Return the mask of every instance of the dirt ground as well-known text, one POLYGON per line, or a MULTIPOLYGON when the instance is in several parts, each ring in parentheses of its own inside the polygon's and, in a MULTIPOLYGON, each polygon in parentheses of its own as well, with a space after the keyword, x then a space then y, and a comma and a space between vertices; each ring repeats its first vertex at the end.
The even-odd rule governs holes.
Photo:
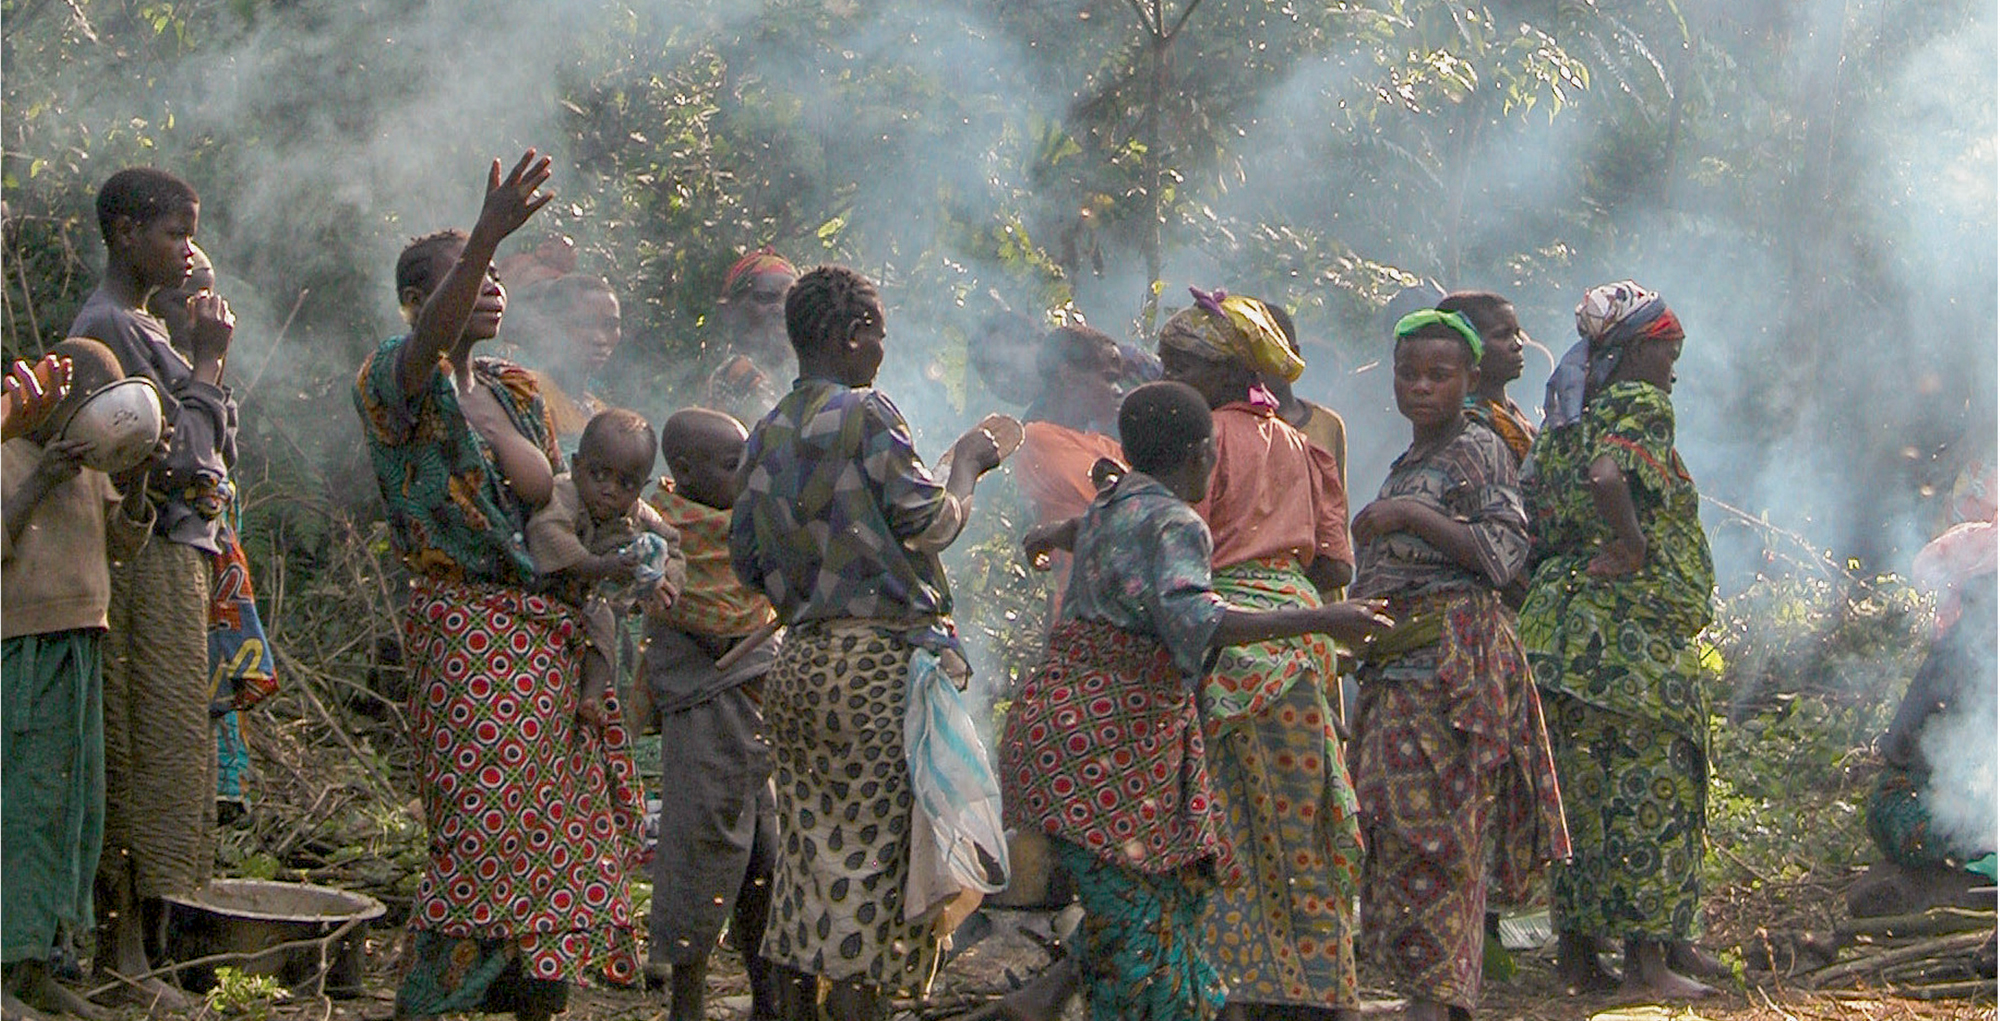
MULTIPOLYGON (((1667 1005, 1613 995, 1568 997, 1554 980, 1550 954, 1524 951, 1513 954, 1520 971, 1508 982, 1489 982, 1477 1017, 1494 1021, 1773 1021, 1991 1021, 1997 1016, 1991 991, 1979 999, 1935 1002, 1908 1000, 1863 989, 1813 993, 1790 987, 1783 980, 1750 971, 1715 997, 1692 1004, 1667 1005)), ((989 911, 994 933, 947 960, 928 1001, 898 1003, 896 1021, 946 1021, 971 1013, 1047 963, 1047 952, 1022 929, 1047 934, 1052 918, 1045 912, 989 911)), ((1828 884, 1798 883, 1784 887, 1718 891, 1712 900, 1710 946, 1725 953, 1765 919, 1813 929, 1842 911, 1840 882, 1828 884)), ((401 934, 389 930, 369 936, 365 992, 358 998, 338 1000, 310 996, 273 1004, 261 1019, 255 1010, 235 1015, 253 1021, 385 1021, 392 1014, 394 965, 401 934)), ((575 1021, 665 1021, 661 993, 597 988, 573 989, 568 1017, 575 1021)), ((711 972, 708 1017, 717 1021, 740 1021, 747 1017, 749 1000, 739 959, 727 948, 718 952, 711 972)), ((1363 963, 1363 1015, 1373 1018, 1399 1017, 1401 1003, 1374 981, 1363 963)), ((193 1014, 195 1021, 223 1021, 230 1016, 205 1007, 193 1014)), ((1084 1010, 1073 1000, 1066 1021, 1084 1021, 1084 1010)), ((133 1008, 120 1021, 134 1021, 143 1013, 133 1008)), ((165 1012, 163 1021, 182 1016, 165 1012)))

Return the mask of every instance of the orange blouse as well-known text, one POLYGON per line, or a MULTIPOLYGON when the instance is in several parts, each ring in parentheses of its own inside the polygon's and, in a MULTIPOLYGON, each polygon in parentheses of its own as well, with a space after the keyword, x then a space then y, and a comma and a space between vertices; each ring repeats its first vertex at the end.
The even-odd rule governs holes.
POLYGON ((1290 554, 1303 569, 1322 556, 1352 566, 1353 556, 1348 530, 1348 505, 1339 467, 1332 453, 1316 445, 1265 407, 1236 401, 1214 411, 1214 423, 1218 462, 1207 496, 1195 506, 1214 536, 1213 566, 1219 568, 1247 561, 1290 554))

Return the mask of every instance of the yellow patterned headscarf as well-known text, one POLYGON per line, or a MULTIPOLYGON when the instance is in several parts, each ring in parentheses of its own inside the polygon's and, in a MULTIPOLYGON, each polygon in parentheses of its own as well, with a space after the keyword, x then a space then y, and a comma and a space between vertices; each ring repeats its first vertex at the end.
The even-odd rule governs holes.
POLYGON ((1175 314, 1161 327, 1159 347, 1182 350, 1209 361, 1236 361, 1266 374, 1296 382, 1306 364, 1292 350, 1264 304, 1256 299, 1229 295, 1220 290, 1210 293, 1189 287, 1196 304, 1175 314))

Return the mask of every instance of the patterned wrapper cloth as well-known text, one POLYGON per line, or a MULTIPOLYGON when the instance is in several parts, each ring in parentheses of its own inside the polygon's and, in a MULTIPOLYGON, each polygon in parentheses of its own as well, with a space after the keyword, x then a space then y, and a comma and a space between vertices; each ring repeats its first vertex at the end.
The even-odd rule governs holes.
POLYGON ((1709 710, 1697 635, 1712 619, 1713 569, 1694 484, 1675 448, 1673 408, 1667 393, 1644 381, 1625 381, 1594 392, 1578 423, 1541 433, 1530 456, 1535 469, 1522 483, 1535 542, 1544 553, 1519 616, 1519 631, 1543 698, 1574 851, 1572 860, 1554 870, 1553 911, 1558 925, 1592 936, 1688 940, 1701 934, 1701 866, 1705 845, 1709 710), (1647 545, 1646 562, 1638 572, 1612 580, 1591 577, 1586 567, 1611 534, 1589 492, 1586 468, 1601 456, 1616 462, 1632 491, 1647 545))
POLYGON ((1433 620, 1436 639, 1399 655, 1371 659, 1365 667, 1351 757, 1369 850, 1362 883, 1362 946, 1392 976, 1399 992, 1469 1010, 1477 1006, 1481 974, 1489 839, 1497 852, 1494 871, 1503 900, 1526 898, 1547 862, 1569 856, 1568 835, 1539 699, 1506 609, 1495 592, 1459 590, 1391 603, 1390 613, 1406 627, 1433 620))
MULTIPOLYGON (((1206 681, 1203 700, 1218 823, 1240 866, 1209 904, 1204 919, 1204 944, 1229 988, 1232 1002, 1355 1006, 1357 1002, 1350 907, 1363 857, 1357 807, 1323 687, 1333 675, 1333 646, 1324 636, 1310 636, 1225 649, 1206 681)), ((1215 590, 1235 606, 1251 610, 1320 605, 1318 595, 1292 560, 1238 563, 1215 571, 1215 590)))
POLYGON ((892 630, 863 621, 809 621, 791 626, 776 664, 765 680, 765 720, 772 751, 781 838, 773 885, 773 905, 762 953, 774 962, 835 981, 860 980, 887 991, 926 992, 937 968, 938 946, 927 919, 906 923, 902 905, 908 877, 913 802, 903 740, 908 665, 915 648, 892 630))
POLYGON ((1098 1021, 1132 1018, 1207 1018, 1223 1003, 1221 980, 1202 952, 1200 923, 1219 857, 1228 855, 1212 818, 1200 714, 1170 654, 1155 638, 1092 620, 1059 623, 1051 634, 1048 660, 1027 683, 1009 715, 1001 750, 1005 803, 1011 822, 1050 834, 1058 859, 1077 881, 1086 910, 1081 961, 1092 1017, 1098 1021))
POLYGON ((429 862, 410 911, 414 942, 396 1004, 400 1015, 503 1009, 560 996, 559 984, 593 977, 614 984, 629 984, 638 974, 635 930, 625 873, 637 854, 641 803, 615 698, 608 698, 602 730, 579 724, 576 714, 582 625, 575 609, 560 601, 499 586, 418 578, 406 611, 404 638, 414 670, 409 708, 429 834, 429 862))

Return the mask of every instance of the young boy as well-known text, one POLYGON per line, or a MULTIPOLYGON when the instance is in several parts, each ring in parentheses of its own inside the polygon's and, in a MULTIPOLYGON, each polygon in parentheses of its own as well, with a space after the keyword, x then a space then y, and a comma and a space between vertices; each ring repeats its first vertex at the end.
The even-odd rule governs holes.
POLYGON ((687 586, 667 614, 651 619, 643 670, 661 726, 662 776, 675 779, 674 796, 664 799, 653 869, 649 972, 671 971, 670 1016, 674 1021, 701 1019, 708 962, 726 921, 750 979, 751 1018, 763 1021, 779 1016, 773 967, 759 955, 769 908, 777 828, 769 751, 761 735, 760 683, 776 659, 776 640, 761 641, 724 671, 715 662, 742 641, 755 641, 776 616, 767 598, 743 585, 733 572, 727 540, 747 433, 741 422, 719 410, 689 409, 672 415, 662 428, 661 447, 671 474, 649 500, 681 536, 687 560, 687 586))
MULTIPOLYGON (((144 376, 158 388, 172 438, 171 451, 150 477, 148 497, 155 507, 155 540, 113 570, 104 663, 106 825, 98 917, 103 923, 93 964, 101 979, 150 971, 144 929, 161 916, 164 896, 189 894, 209 880, 214 861, 215 757, 210 753, 207 614, 210 600, 210 557, 220 552, 219 522, 231 497, 228 470, 235 458, 236 405, 221 380, 235 320, 225 301, 213 293, 193 297, 187 357, 173 351, 166 327, 146 309, 155 291, 179 286, 190 273, 200 203, 192 186, 161 170, 134 167, 113 175, 100 189, 95 207, 107 249, 106 274, 69 329, 70 336, 97 339, 112 351, 124 375, 144 376)), ((120 992, 178 1009, 185 998, 154 978, 120 992)))
MULTIPOLYGON (((950 620, 950 595, 938 556, 962 531, 976 479, 1001 461, 995 436, 977 427, 954 444, 943 484, 920 461, 901 411, 872 384, 885 354, 886 316, 873 283, 846 267, 822 266, 799 278, 785 299, 786 327, 800 367, 797 383, 753 429, 743 459, 744 488, 732 510, 730 545, 735 571, 747 586, 764 592, 789 630, 767 684, 766 714, 784 842, 775 867, 772 912, 763 950, 774 962, 832 983, 823 999, 827 1016, 867 1020, 886 1016, 891 992, 928 986, 939 946, 928 917, 906 918, 905 901, 913 804, 902 732, 909 670, 920 652, 958 678, 967 673, 950 620)), ((812 1018, 819 995, 799 982, 783 989, 788 1017, 812 1018)))
POLYGON ((656 598, 671 606, 684 584, 686 568, 677 532, 639 498, 658 455, 650 423, 630 410, 610 409, 593 416, 584 428, 572 472, 557 475, 549 502, 528 520, 527 546, 539 573, 556 580, 564 598, 584 608, 588 646, 578 714, 585 722, 600 726, 604 719, 604 696, 617 679, 618 619, 637 596, 656 598))
POLYGON ((92 390, 123 376, 111 351, 95 341, 70 338, 54 349, 70 363, 74 386, 54 410, 22 436, 5 441, 0 464, 5 539, 0 548, 0 585, 7 593, 0 628, 0 716, 6 720, 0 806, 7 863, 0 907, 7 1015, 16 1016, 19 1006, 96 1018, 103 1012, 55 982, 46 965, 61 928, 79 932, 92 922, 91 886, 104 833, 102 649, 110 597, 112 560, 128 560, 145 545, 156 516, 144 486, 148 462, 113 478, 81 464, 89 441, 58 438, 56 429, 92 390))

